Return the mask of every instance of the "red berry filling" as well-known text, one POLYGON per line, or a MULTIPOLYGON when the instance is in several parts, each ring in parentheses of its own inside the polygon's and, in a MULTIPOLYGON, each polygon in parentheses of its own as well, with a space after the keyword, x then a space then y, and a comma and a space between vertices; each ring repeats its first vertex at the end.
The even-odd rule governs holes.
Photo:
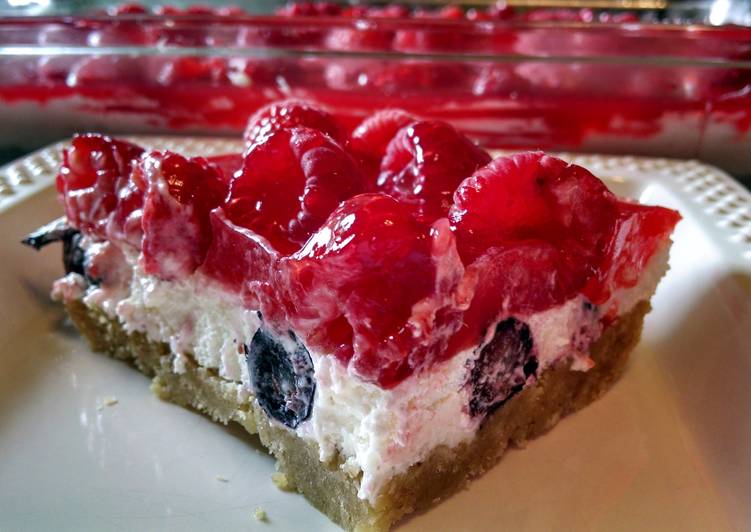
POLYGON ((449 217, 457 233, 461 255, 469 263, 489 248, 524 240, 544 240, 589 259, 602 248, 612 227, 617 201, 601 181, 583 168, 537 152, 531 152, 497 159, 479 170, 457 188, 449 217))
POLYGON ((293 100, 288 100, 270 104, 258 110, 249 120, 245 130, 244 137, 248 149, 257 143, 263 143, 273 133, 278 130, 299 127, 305 127, 318 130, 338 140, 340 136, 339 129, 332 116, 328 113, 305 102, 293 100))
POLYGON ((170 152, 162 153, 154 152, 144 157, 137 168, 146 187, 142 225, 144 233, 142 248, 144 271, 167 280, 180 279, 194 272, 204 261, 212 236, 208 213, 225 199, 227 187, 218 169, 202 158, 188 159, 170 152))
POLYGON ((284 102, 252 119, 246 156, 230 155, 209 159, 188 159, 172 153, 142 155, 142 148, 99 136, 77 137, 66 154, 57 184, 70 221, 87 234, 141 247, 145 271, 164 279, 181 279, 198 269, 241 297, 247 307, 261 310, 268 328, 295 331, 309 349, 332 355, 366 380, 388 388, 476 343, 499 318, 521 317, 551 308, 581 294, 594 304, 605 303, 615 291, 636 285, 651 257, 655 255, 680 218, 678 212, 619 200, 588 170, 539 153, 523 153, 490 161, 488 154, 445 123, 417 121, 402 111, 387 110, 369 117, 353 131, 344 147, 337 143, 335 123, 329 115, 306 104, 284 102))
POLYGON ((412 208, 384 194, 363 194, 346 201, 331 215, 326 223, 297 253, 280 261, 278 286, 284 287, 280 302, 286 309, 292 325, 315 347, 334 354, 344 363, 351 363, 359 374, 384 386, 391 386, 424 365, 427 358, 436 355, 437 348, 461 323, 459 316, 449 312, 453 299, 444 297, 455 289, 463 272, 448 226, 432 229, 414 219, 412 208))
POLYGON ((492 160, 488 153, 483 150, 448 124, 441 122, 422 121, 414 123, 400 130, 389 143, 382 161, 378 181, 378 188, 404 202, 412 205, 429 221, 446 215, 451 204, 454 192, 459 184, 476 170, 492 160))
POLYGON ((415 121, 414 117, 399 109, 386 109, 375 113, 359 124, 352 133, 349 140, 348 147, 363 168, 369 178, 373 176, 373 182, 379 171, 382 159, 386 153, 388 145, 400 129, 415 121))
POLYGON ((290 253, 298 249, 325 220, 341 201, 364 190, 364 181, 354 160, 333 140, 321 131, 300 127, 291 129, 279 129, 270 133, 263 142, 252 146, 247 153, 242 168, 231 183, 230 196, 225 208, 228 217, 233 223, 252 230, 265 237, 279 252, 290 253))
POLYGON ((70 148, 63 151, 63 161, 56 182, 57 187, 69 221, 80 230, 103 238, 107 236, 107 224, 118 203, 118 195, 123 188, 128 186, 130 173, 135 161, 143 154, 143 149, 127 142, 113 139, 105 136, 89 134, 74 137, 70 148))

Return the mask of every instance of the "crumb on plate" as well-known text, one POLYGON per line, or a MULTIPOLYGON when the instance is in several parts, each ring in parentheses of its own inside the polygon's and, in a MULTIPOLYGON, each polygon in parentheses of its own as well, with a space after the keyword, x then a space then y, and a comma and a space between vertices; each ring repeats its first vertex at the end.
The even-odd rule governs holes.
POLYGON ((254 511, 253 515, 256 520, 260 522, 266 522, 268 521, 268 517, 266 512, 263 508, 259 507, 257 507, 254 511))
POLYGON ((112 396, 106 396, 100 400, 97 406, 97 410, 101 410, 105 407, 110 407, 116 405, 120 401, 116 397, 112 396))

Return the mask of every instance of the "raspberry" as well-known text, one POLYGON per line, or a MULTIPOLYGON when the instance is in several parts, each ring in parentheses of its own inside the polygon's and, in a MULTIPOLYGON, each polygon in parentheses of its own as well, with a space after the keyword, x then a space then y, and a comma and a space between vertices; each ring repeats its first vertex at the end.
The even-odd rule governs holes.
POLYGON ((467 268, 468 273, 478 279, 474 298, 464 317, 469 329, 474 328, 471 340, 476 341, 479 337, 482 328, 490 323, 502 312, 512 315, 524 315, 547 309, 568 299, 582 289, 587 281, 588 270, 567 252, 550 243, 539 240, 529 240, 489 249, 467 268))
POLYGON ((365 379, 386 387, 393 386, 417 370, 442 358, 449 337, 461 327, 461 308, 467 301, 454 295, 463 292, 457 288, 464 274, 447 221, 432 227, 416 220, 410 207, 385 194, 372 193, 359 195, 344 202, 334 211, 325 224, 297 253, 280 261, 278 286, 285 286, 279 304, 286 309, 293 328, 305 335, 307 343, 336 356, 365 379))
POLYGON ((206 275, 218 281, 227 289, 241 296, 248 308, 260 308, 257 294, 249 287, 249 282, 265 282, 269 280, 272 267, 278 257, 278 253, 272 248, 264 238, 250 230, 236 225, 227 218, 224 209, 220 207, 212 211, 209 216, 211 225, 212 239, 201 269, 206 275))
POLYGON ((530 152, 497 159, 479 170, 458 187, 448 216, 456 230, 460 252, 467 265, 489 248, 519 241, 539 239, 563 246, 585 257, 593 257, 604 245, 612 225, 615 212, 615 198, 600 180, 583 168, 537 152, 530 152))
POLYGON ((130 172, 135 162, 143 153, 143 149, 130 143, 95 134, 74 136, 71 147, 63 151, 63 162, 56 182, 58 191, 64 204, 67 218, 74 226, 83 232, 105 238, 108 220, 118 204, 118 194, 128 184, 130 172))
POLYGON ((356 127, 351 135, 348 146, 358 159, 369 161, 376 161, 379 165, 385 154, 388 145, 398 131, 416 120, 413 116, 400 109, 385 109, 376 112, 367 118, 356 127))
POLYGON ((153 152, 143 158, 136 171, 141 174, 146 189, 142 224, 144 233, 143 242, 143 264, 146 272, 168 280, 179 279, 194 272, 204 259, 212 238, 209 211, 220 204, 226 195, 227 185, 222 179, 218 169, 202 158, 187 159, 177 154, 153 152))
POLYGON ((509 305, 508 312, 525 313, 539 311, 564 301, 581 291, 595 304, 603 303, 616 288, 633 286, 659 243, 670 233, 680 217, 677 212, 662 208, 642 206, 618 200, 601 181, 583 168, 540 153, 524 153, 497 159, 463 182, 458 188, 449 214, 463 260, 481 279, 475 299, 464 320, 479 323, 492 318, 497 302, 489 300, 482 294, 503 294, 509 305))
POLYGON ((222 155, 207 157, 206 160, 219 171, 222 180, 229 185, 234 175, 234 173, 241 169, 243 164, 243 156, 238 153, 231 153, 222 155))
POLYGON ((534 9, 526 13, 524 17, 526 21, 539 22, 592 22, 594 18, 593 12, 587 8, 583 8, 579 10, 562 8, 557 9, 555 8, 541 8, 539 9, 534 9))
MULTIPOLYGON (((288 290, 287 307, 295 309, 296 330, 302 330, 312 339, 330 340, 330 329, 339 330, 342 337, 354 336, 353 343, 359 344, 359 359, 355 361, 363 375, 376 378, 389 355, 400 359, 399 350, 384 349, 380 345, 401 332, 410 315, 412 304, 431 293, 433 268, 431 262, 427 228, 415 222, 408 207, 383 194, 363 194, 346 201, 332 213, 324 226, 294 255, 281 261, 280 266, 288 290)), ((334 352, 338 352, 346 364, 353 353, 353 345, 334 345, 330 343, 322 346, 334 352)))
POLYGON ((252 145, 246 155, 242 170, 238 172, 232 183, 229 200, 225 208, 228 217, 233 223, 252 230, 268 239, 277 250, 285 254, 296 250, 325 220, 341 201, 363 191, 364 179, 352 158, 332 139, 320 131, 299 127, 291 129, 281 129, 270 132, 263 142, 252 145))
POLYGON ((341 13, 342 7, 337 4, 330 2, 312 2, 305 1, 301 2, 291 2, 284 6, 276 10, 276 15, 287 17, 305 17, 328 16, 336 16, 341 13))
POLYGON ((681 218, 680 214, 673 210, 661 207, 643 205, 621 201, 618 205, 619 212, 609 239, 604 246, 604 258, 584 292, 591 301, 597 304, 604 302, 617 288, 629 288, 636 285, 648 261, 657 252, 657 246, 667 238, 681 218))
MULTIPOLYGON (((326 45, 330 48, 338 50, 363 50, 390 51, 395 32, 391 27, 373 22, 359 21, 356 28, 346 27, 340 27, 332 29, 325 40, 326 45)), ((377 19, 389 19, 408 18, 409 10, 402 6, 391 5, 382 7, 371 7, 367 8, 358 6, 352 7, 342 15, 348 18, 377 19)))
POLYGON ((385 156, 382 161, 377 184, 380 190, 416 207, 421 215, 427 220, 432 220, 446 215, 451 204, 454 191, 462 181, 491 160, 490 155, 448 124, 435 121, 420 121, 412 124, 400 130, 388 145, 385 156))
POLYGON ((315 129, 327 134, 338 141, 339 137, 339 130, 332 116, 326 112, 305 102, 294 100, 286 100, 279 102, 273 103, 259 109, 249 120, 244 133, 245 144, 249 149, 255 144, 262 143, 274 132, 284 128, 303 127, 315 129))
POLYGON ((524 90, 526 85, 526 80, 516 75, 513 67, 507 65, 497 64, 482 66, 473 84, 472 91, 475 95, 482 96, 497 96, 502 95, 507 96, 512 94, 517 91, 524 90))
POLYGON ((390 51, 394 33, 391 31, 375 29, 364 29, 334 28, 328 35, 325 40, 325 45, 334 50, 361 51, 367 50, 376 51, 390 51))

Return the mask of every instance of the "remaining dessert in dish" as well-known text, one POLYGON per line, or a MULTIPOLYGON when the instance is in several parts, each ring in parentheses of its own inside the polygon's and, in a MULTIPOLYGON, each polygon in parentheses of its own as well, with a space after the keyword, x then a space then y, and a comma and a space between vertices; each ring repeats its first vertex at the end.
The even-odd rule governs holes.
POLYGON ((0 136, 7 145, 34 148, 84 128, 106 128, 106 132, 230 134, 241 133, 246 117, 271 101, 291 97, 310 98, 337 111, 337 117, 350 128, 375 109, 397 105, 423 117, 450 122, 487 147, 523 149, 536 148, 710 159, 735 174, 751 174, 751 67, 751 29, 735 26, 702 26, 703 21, 680 18, 673 24, 655 23, 667 13, 564 9, 513 9, 502 2, 482 8, 379 6, 300 2, 263 17, 237 8, 151 8, 129 4, 103 11, 76 11, 79 15, 36 19, 1 18, 0 41, 8 47, 0 67, 0 136), (644 69, 644 58, 655 63, 644 69))
POLYGON ((418 120, 399 110, 378 111, 352 131, 344 131, 323 109, 291 100, 262 108, 247 124, 245 153, 203 159, 156 151, 99 135, 76 136, 67 150, 56 183, 66 215, 25 239, 36 248, 62 239, 66 274, 52 288, 93 348, 130 361, 154 380, 154 390, 162 397, 197 408, 221 422, 235 421, 262 438, 289 484, 346 529, 381 530, 447 496, 496 463, 508 446, 518 445, 550 428, 563 416, 593 401, 616 380, 639 336, 649 300, 666 269, 672 229, 681 217, 675 211, 619 199, 586 169, 534 151, 496 159, 445 123, 418 120))

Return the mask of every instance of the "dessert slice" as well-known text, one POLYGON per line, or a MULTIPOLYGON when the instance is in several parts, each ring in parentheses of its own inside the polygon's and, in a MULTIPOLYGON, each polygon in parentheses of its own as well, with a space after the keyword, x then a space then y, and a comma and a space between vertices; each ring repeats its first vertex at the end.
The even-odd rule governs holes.
POLYGON ((405 516, 433 505, 494 465, 509 446, 520 445, 599 396, 618 378, 639 335, 652 293, 666 269, 671 233, 680 216, 674 211, 618 199, 586 169, 540 153, 525 153, 495 159, 445 123, 421 121, 395 110, 375 114, 347 136, 327 113, 299 102, 285 102, 260 111, 249 123, 246 154, 212 158, 188 158, 97 135, 76 136, 65 153, 57 184, 66 216, 25 239, 35 248, 62 239, 66 274, 52 288, 93 348, 130 362, 153 379, 153 390, 162 397, 199 410, 224 423, 235 421, 259 437, 276 459, 285 482, 347 530, 386 530, 405 516))

